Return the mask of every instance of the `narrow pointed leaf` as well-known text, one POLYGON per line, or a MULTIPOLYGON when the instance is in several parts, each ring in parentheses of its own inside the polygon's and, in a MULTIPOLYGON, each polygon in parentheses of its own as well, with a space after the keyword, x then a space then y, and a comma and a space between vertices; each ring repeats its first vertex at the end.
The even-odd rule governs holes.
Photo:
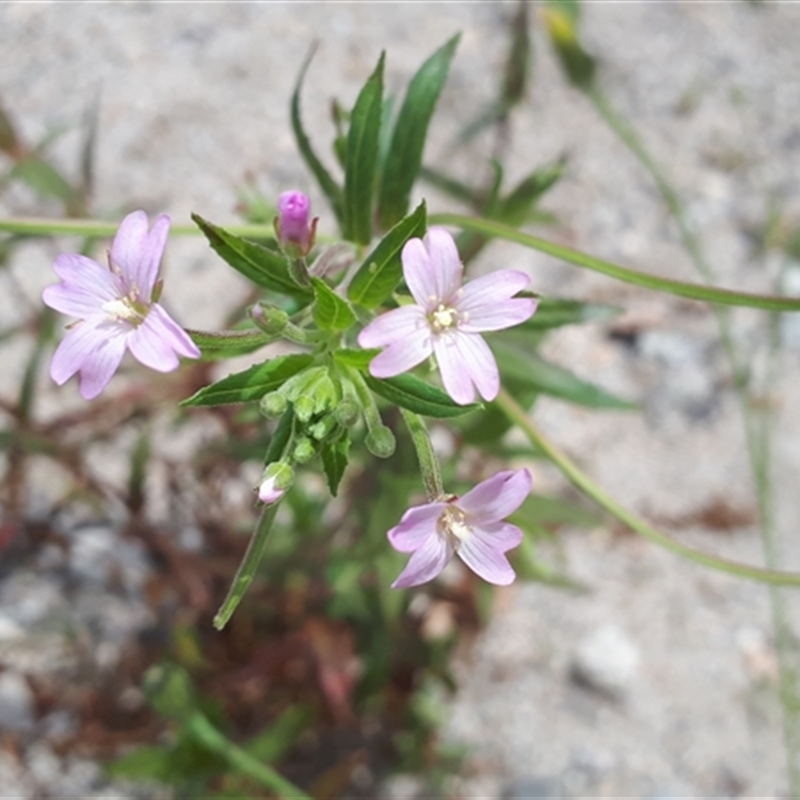
POLYGON ((249 353, 275 340, 276 337, 256 329, 209 332, 195 330, 186 330, 195 343, 200 349, 204 360, 210 360, 228 358, 249 353))
POLYGON ((379 145, 383 100, 383 75, 385 54, 382 53, 375 70, 362 89, 352 111, 347 139, 346 162, 347 167, 344 186, 344 237, 361 244, 368 244, 372 237, 372 200, 379 145))
POLYGON ((342 209, 343 201, 341 188, 316 155, 311 145, 310 140, 303 127, 300 112, 300 97, 302 86, 306 73, 314 54, 313 48, 302 65, 291 100, 290 115, 292 128, 300 153, 309 169, 314 175, 321 189, 327 198, 338 221, 342 225, 342 209))
POLYGON ((636 271, 542 239, 498 222, 455 214, 435 214, 430 221, 435 224, 448 224, 485 234, 490 237, 502 239, 545 253, 568 263, 603 274, 623 282, 657 291, 706 302, 732 306, 740 306, 782 312, 800 311, 800 298, 752 294, 674 280, 636 271))
POLYGON ((526 321, 512 329, 514 333, 533 331, 540 331, 571 324, 575 324, 587 322, 598 322, 611 319, 621 314, 622 308, 602 304, 584 303, 578 301, 554 298, 539 297, 537 309, 534 315, 526 321))
POLYGON ((459 416, 480 408, 480 404, 458 405, 443 391, 408 373, 385 379, 377 379, 366 373, 364 380, 372 391, 393 403, 421 415, 438 418, 447 418, 459 416))
POLYGON ((401 250, 409 239, 423 236, 427 228, 425 202, 423 201, 412 214, 403 219, 388 232, 367 257, 352 280, 348 289, 348 296, 350 300, 365 308, 372 309, 382 304, 392 293, 402 277, 401 250))
POLYGON ((320 453, 329 488, 333 496, 337 496, 338 488, 348 463, 348 455, 351 443, 349 437, 345 435, 344 437, 334 442, 326 442, 322 447, 320 453))
POLYGON ((412 188, 420 168, 429 123, 446 79, 452 59, 460 38, 460 33, 451 39, 424 63, 411 81, 395 126, 383 174, 379 199, 380 226, 387 230, 405 216, 409 205, 412 188))
POLYGON ((313 362, 313 356, 306 354, 294 354, 274 358, 261 364, 255 365, 242 372, 235 373, 201 389, 189 398, 182 401, 181 406, 211 406, 260 400, 266 394, 279 388, 291 377, 308 367, 313 362))
POLYGON ((336 361, 345 366, 353 367, 362 372, 367 370, 369 364, 374 357, 381 351, 378 347, 371 349, 341 349, 334 351, 333 356, 336 361))
POLYGON ((356 323, 356 317, 348 303, 323 281, 318 278, 311 278, 316 300, 313 310, 313 319, 320 329, 328 331, 344 331, 356 323))
POLYGON ((284 256, 269 250, 260 245, 235 235, 205 220, 197 214, 192 214, 192 218, 207 238, 211 246, 223 260, 236 270, 258 286, 284 294, 299 295, 308 294, 308 290, 301 288, 290 276, 289 265, 284 256))

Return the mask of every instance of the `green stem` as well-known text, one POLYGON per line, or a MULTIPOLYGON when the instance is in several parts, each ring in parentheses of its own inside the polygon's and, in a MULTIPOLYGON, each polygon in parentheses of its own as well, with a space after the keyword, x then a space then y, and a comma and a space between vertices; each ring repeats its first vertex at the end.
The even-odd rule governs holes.
POLYGON ((185 722, 187 730, 199 744, 222 758, 234 769, 246 775, 282 798, 300 798, 304 800, 313 800, 310 796, 284 778, 272 768, 258 760, 226 737, 200 712, 193 712, 185 722))
POLYGON ((450 224, 465 230, 470 230, 495 238, 504 239, 547 254, 571 264, 600 273, 629 284, 705 302, 734 306, 742 306, 782 312, 800 311, 800 298, 791 298, 752 294, 664 278, 636 271, 545 240, 499 222, 459 214, 439 213, 429 217, 429 224, 450 224))
MULTIPOLYGON (((32 236, 69 235, 98 238, 112 238, 119 228, 119 222, 110 222, 82 219, 56 219, 14 218, 12 219, 0 219, 0 231, 32 236)), ((240 237, 260 239, 274 238, 274 230, 271 225, 259 224, 225 226, 226 231, 240 237)), ((197 235, 202 231, 195 225, 187 224, 170 226, 170 234, 178 236, 197 235)))
POLYGON ((401 413, 410 432, 417 455, 423 481, 429 502, 440 502, 444 496, 444 490, 439 463, 434 451, 430 437, 424 422, 418 415, 401 407, 401 413))
POLYGON ((520 427, 532 445, 542 451, 561 471, 570 482, 636 533, 670 551, 694 562, 720 571, 774 585, 800 586, 800 574, 770 569, 765 569, 717 557, 689 546, 657 530, 615 500, 584 473, 570 459, 542 434, 529 418, 525 410, 502 388, 496 403, 509 419, 520 427))

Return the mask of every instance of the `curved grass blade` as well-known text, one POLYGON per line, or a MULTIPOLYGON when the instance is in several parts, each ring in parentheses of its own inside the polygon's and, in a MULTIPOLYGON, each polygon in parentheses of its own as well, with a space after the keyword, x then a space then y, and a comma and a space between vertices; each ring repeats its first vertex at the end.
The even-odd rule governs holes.
POLYGON ((552 256, 568 263, 600 273, 624 282, 653 290, 710 303, 754 308, 782 312, 800 311, 800 298, 793 298, 753 294, 723 289, 664 278, 639 272, 542 239, 497 222, 461 215, 445 213, 432 216, 429 221, 435 224, 448 224, 496 238, 507 240, 552 256))

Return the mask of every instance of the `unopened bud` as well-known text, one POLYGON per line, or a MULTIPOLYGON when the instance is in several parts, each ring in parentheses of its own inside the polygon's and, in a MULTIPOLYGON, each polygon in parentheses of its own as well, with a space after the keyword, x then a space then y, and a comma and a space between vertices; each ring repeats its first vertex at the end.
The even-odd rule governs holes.
POLYGON ((346 427, 352 425, 359 418, 359 407, 356 402, 349 398, 343 398, 338 404, 334 410, 334 415, 338 423, 346 427))
POLYGON ((288 405, 286 397, 279 391, 274 391, 261 398, 259 406, 262 414, 269 418, 276 418, 282 416, 285 412, 288 405))
POLYGON ((309 432, 314 439, 320 441, 327 437, 338 423, 333 415, 328 415, 323 418, 309 427, 309 432))
POLYGON ((279 336, 287 326, 289 319, 288 314, 281 309, 257 303, 251 310, 251 317, 258 327, 265 332, 275 336, 279 336))
POLYGON ((276 219, 275 223, 279 244, 286 254, 295 258, 306 255, 313 248, 317 221, 316 218, 309 223, 310 203, 308 196, 301 192, 292 190, 282 193, 278 200, 278 209, 279 215, 276 219))
POLYGON ((258 489, 258 497, 261 502, 267 505, 273 504, 279 501, 291 485, 294 479, 294 472, 292 468, 284 462, 273 462, 267 466, 264 472, 261 483, 258 489))
POLYGON ((298 439, 293 452, 293 460, 298 463, 303 464, 311 460, 316 455, 316 450, 311 440, 306 437, 302 437, 298 439))
POLYGON ((382 425, 379 427, 373 427, 368 433, 365 439, 365 444, 370 453, 379 458, 388 458, 394 453, 396 445, 395 436, 388 427, 382 425))

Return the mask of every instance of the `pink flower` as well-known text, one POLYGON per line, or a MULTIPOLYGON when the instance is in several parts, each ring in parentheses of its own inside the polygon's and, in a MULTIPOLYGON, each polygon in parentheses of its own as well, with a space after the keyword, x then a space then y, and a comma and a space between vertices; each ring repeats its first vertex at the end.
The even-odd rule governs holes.
POLYGON ((461 285, 463 268, 452 236, 444 228, 432 227, 423 240, 418 238, 408 240, 401 254, 404 278, 416 303, 383 313, 364 328, 357 339, 362 348, 386 347, 370 363, 368 371, 377 378, 391 377, 410 370, 434 354, 438 364, 445 390, 456 403, 465 405, 475 401, 475 388, 487 402, 495 399, 499 391, 499 373, 493 354, 479 332, 500 330, 523 322, 534 314, 537 304, 534 299, 512 297, 529 284, 529 277, 521 271, 501 270, 461 285))
POLYGON ((263 503, 267 505, 273 504, 282 498, 285 493, 285 489, 281 489, 277 488, 275 476, 264 479, 261 483, 258 490, 258 499, 263 503))
POLYGON ((529 494, 533 479, 527 469, 517 471, 503 471, 482 482, 462 497, 450 502, 435 502, 407 509, 398 526, 391 529, 387 535, 392 546, 398 551, 413 554, 405 568, 391 587, 398 588, 419 585, 439 575, 455 554, 478 575, 488 582, 499 585, 509 585, 516 577, 504 553, 522 543, 523 535, 519 528, 502 520, 517 509, 529 494))
POLYGON ((280 245, 285 249, 295 249, 298 255, 305 255, 313 248, 317 219, 309 223, 310 203, 308 196, 299 191, 292 190, 282 193, 278 199, 278 209, 279 215, 276 221, 276 228, 280 245))
POLYGON ((284 495, 294 480, 294 471, 290 465, 284 462, 272 462, 266 468, 258 488, 258 499, 267 506, 278 502, 284 495))
POLYGON ((197 358, 201 353, 188 335, 156 301, 161 288, 157 278, 170 224, 169 216, 160 215, 149 232, 147 215, 141 210, 125 216, 115 236, 109 254, 109 268, 79 254, 67 252, 56 257, 54 267, 62 282, 45 288, 42 300, 54 310, 77 318, 56 350, 51 363, 51 377, 60 386, 76 373, 80 373, 80 394, 87 400, 97 397, 106 387, 120 363, 126 348, 144 365, 160 372, 170 372, 179 366, 178 356, 197 358))

